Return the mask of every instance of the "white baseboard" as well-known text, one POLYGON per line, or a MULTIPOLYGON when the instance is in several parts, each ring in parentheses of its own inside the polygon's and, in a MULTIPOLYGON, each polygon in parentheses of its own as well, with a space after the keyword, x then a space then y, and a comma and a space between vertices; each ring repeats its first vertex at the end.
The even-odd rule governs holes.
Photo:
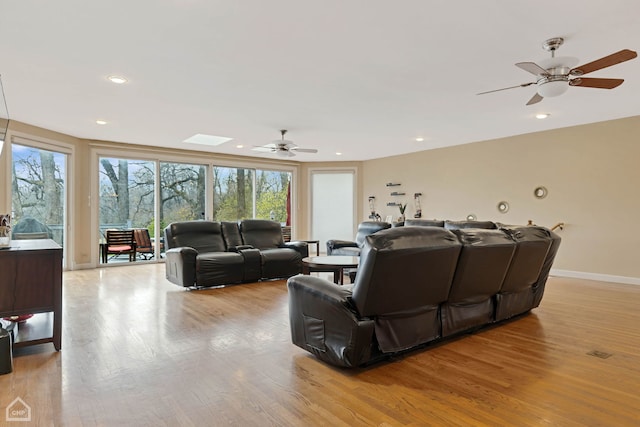
POLYGON ((77 270, 92 269, 96 268, 96 265, 92 263, 85 263, 83 264, 74 264, 71 266, 71 270, 77 270))
MULTIPOLYGON (((567 270, 551 269, 550 274, 554 276, 563 277, 575 278, 607 282, 625 284, 640 285, 640 278, 621 276, 584 272, 567 270)), ((94 264, 90 263, 78 264, 73 265, 72 269, 75 270, 92 269, 98 267, 94 264)))
POLYGON ((640 278, 621 276, 576 271, 552 269, 551 270, 550 274, 561 277, 566 277, 583 279, 607 282, 627 284, 640 285, 640 278))

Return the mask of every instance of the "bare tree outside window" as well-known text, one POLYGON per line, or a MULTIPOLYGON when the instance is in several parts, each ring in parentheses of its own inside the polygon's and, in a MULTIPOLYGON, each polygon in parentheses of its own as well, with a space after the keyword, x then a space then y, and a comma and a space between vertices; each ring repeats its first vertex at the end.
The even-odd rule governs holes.
POLYGON ((222 167, 214 167, 214 220, 221 221, 234 221, 247 218, 273 219, 285 225, 287 219, 287 195, 291 178, 291 172, 258 170, 222 167), (255 190, 255 208, 253 204, 255 190), (253 183, 255 175, 255 189, 253 183))
MULTIPOLYGON (((15 230, 22 219, 31 218, 42 224, 58 244, 63 244, 64 236, 66 155, 64 154, 16 144, 12 144, 12 203, 13 217, 12 222, 15 230)), ((34 232, 27 229, 25 232, 34 232)))
POLYGON ((107 228, 138 228, 147 229, 151 237, 155 236, 156 229, 155 216, 155 185, 160 184, 160 208, 158 214, 160 225, 158 232, 162 237, 162 229, 172 222, 203 219, 205 210, 206 165, 200 165, 165 162, 159 162, 160 178, 156 178, 156 162, 152 161, 125 159, 100 158, 100 225, 101 237, 107 228))
POLYGON ((160 216, 161 230, 172 222, 191 220, 204 219, 205 211, 205 199, 206 167, 202 165, 160 162, 160 187, 161 191, 160 216))

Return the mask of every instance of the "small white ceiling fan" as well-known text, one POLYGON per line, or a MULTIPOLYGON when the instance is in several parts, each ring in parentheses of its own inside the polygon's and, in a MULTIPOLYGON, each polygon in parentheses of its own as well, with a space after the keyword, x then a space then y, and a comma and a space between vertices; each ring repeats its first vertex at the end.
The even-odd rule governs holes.
POLYGON ((275 154, 280 157, 294 157, 296 152, 305 153, 317 153, 318 149, 304 148, 299 147, 291 141, 283 139, 288 131, 284 129, 280 130, 281 136, 281 140, 277 140, 272 143, 266 145, 253 147, 252 150, 263 152, 270 152, 275 154))

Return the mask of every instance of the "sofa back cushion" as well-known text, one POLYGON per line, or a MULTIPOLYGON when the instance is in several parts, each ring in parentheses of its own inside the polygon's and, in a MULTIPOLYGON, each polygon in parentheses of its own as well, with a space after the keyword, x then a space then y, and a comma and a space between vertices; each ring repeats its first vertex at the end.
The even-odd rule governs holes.
POLYGON ((225 252, 226 249, 222 234, 220 222, 196 220, 194 221, 176 222, 168 225, 165 229, 165 242, 167 249, 178 247, 191 247, 195 249, 200 253, 211 252, 225 252))
POLYGON ((453 233, 443 228, 429 227, 400 227, 381 231, 367 237, 361 253, 361 258, 353 290, 353 300, 360 316, 372 316, 414 311, 426 306, 438 305, 447 299, 460 250, 462 245, 453 233))
POLYGON ((512 239, 516 241, 516 249, 511 263, 501 289, 504 293, 521 291, 527 288, 533 287, 537 283, 539 279, 552 242, 552 236, 550 231, 544 227, 532 226, 515 227, 503 228, 506 233, 510 234, 512 239))
POLYGON ((243 245, 243 243, 239 228, 239 224, 237 222, 223 221, 221 224, 222 231, 224 240, 227 248, 232 248, 237 247, 243 245))
POLYGON ((284 242, 280 223, 274 221, 254 219, 245 219, 240 222, 240 231, 244 245, 250 245, 258 249, 270 249, 282 247, 284 246, 284 242))
POLYGON ((538 280, 534 286, 534 298, 533 307, 538 307, 541 301, 544 291, 545 285, 550 273, 552 266, 560 245, 561 239, 559 235, 550 230, 549 229, 550 236, 552 241, 541 270, 538 280))
POLYGON ((406 219, 404 222, 404 226, 425 226, 444 227, 444 220, 434 220, 414 218, 412 219, 406 219))
POLYGON ((391 224, 386 222, 374 221, 365 221, 359 224, 357 232, 355 239, 356 244, 361 248, 363 246, 365 238, 370 235, 379 231, 391 228, 391 224))
POLYGON ((511 262, 516 246, 515 241, 505 232, 498 230, 489 230, 477 229, 462 229, 453 231, 458 237, 462 246, 448 300, 448 304, 470 304, 488 300, 500 290, 511 262))
POLYGON ((496 223, 489 221, 477 221, 469 220, 455 221, 445 220, 444 227, 449 230, 464 229, 472 228, 489 229, 498 229, 496 223))

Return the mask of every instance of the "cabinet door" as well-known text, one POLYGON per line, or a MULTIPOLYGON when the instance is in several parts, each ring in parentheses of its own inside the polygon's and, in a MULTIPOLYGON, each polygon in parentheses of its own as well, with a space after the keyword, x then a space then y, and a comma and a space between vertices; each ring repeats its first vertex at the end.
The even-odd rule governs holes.
POLYGON ((9 312, 13 310, 14 294, 14 282, 16 269, 15 262, 16 259, 15 252, 7 250, 0 250, 0 312, 9 312))
POLYGON ((52 253, 33 251, 24 251, 17 258, 17 266, 15 276, 15 304, 14 309, 18 311, 27 309, 31 309, 35 311, 51 311, 54 304, 54 270, 55 266, 54 262, 55 258, 52 253))

